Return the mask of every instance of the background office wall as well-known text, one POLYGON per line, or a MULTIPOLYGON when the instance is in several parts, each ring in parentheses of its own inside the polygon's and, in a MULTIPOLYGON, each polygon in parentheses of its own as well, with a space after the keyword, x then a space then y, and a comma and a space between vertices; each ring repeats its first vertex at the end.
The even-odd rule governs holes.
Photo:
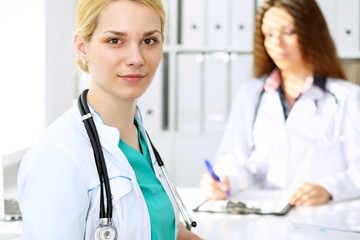
MULTIPOLYGON (((203 159, 207 158, 212 162, 220 140, 234 93, 240 84, 251 77, 252 55, 252 36, 257 0, 163 0, 168 14, 168 21, 164 51, 164 57, 153 84, 140 101, 145 124, 154 142, 161 153, 169 171, 178 186, 197 186, 200 176, 205 170, 203 159)), ((76 0, 19 0, 17 1, 0 1, 0 24, 2 31, 0 42, 0 101, 2 113, 0 120, 0 152, 14 152, 31 144, 42 130, 69 108, 79 92, 88 85, 88 75, 79 74, 75 65, 75 53, 72 41, 76 0)), ((319 0, 336 40, 340 55, 345 61, 352 80, 359 76, 359 0, 319 0)))
POLYGON ((62 113, 68 109, 74 97, 76 87, 74 83, 75 79, 74 53, 72 39, 74 24, 75 0, 34 0, 30 1, 24 0, 16 1, 0 1, 0 21, 2 32, 0 40, 0 73, 1 83, 0 87, 1 109, 1 152, 8 152, 27 147, 34 141, 44 127, 50 124, 62 113))
MULTIPOLYGON (((77 87, 74 83, 77 78, 74 62, 74 53, 72 39, 74 27, 75 0, 19 0, 15 1, 0 1, 0 27, 1 31, 0 44, 0 160, 4 169, 5 184, 15 185, 10 194, 11 198, 16 196, 16 178, 18 166, 25 149, 31 145, 41 133, 43 129, 52 122, 71 106, 77 87)), ((11 189, 8 185, 6 189, 11 189)))
MULTIPOLYGON (((142 107, 145 124, 165 159, 165 163, 170 165, 173 178, 178 186, 197 186, 202 173, 206 171, 202 160, 206 158, 213 162, 216 150, 222 135, 233 96, 237 88, 245 81, 251 79, 253 32, 256 7, 264 1, 234 0, 166 0, 168 23, 167 40, 165 48, 165 58, 162 69, 154 81, 162 83, 152 87, 142 99, 147 105, 142 107), (165 104, 158 103, 152 104, 152 98, 160 94, 165 104), (162 121, 152 121, 152 119, 162 119, 162 121)), ((350 81, 359 81, 359 63, 360 51, 359 47, 360 1, 356 0, 317 0, 328 22, 330 30, 338 49, 339 55, 343 60, 350 81)))

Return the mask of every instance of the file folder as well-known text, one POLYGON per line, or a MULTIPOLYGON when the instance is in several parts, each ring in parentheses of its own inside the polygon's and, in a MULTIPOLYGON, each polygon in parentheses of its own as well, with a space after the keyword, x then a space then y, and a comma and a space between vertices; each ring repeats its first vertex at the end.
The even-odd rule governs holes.
POLYGON ((336 32, 337 18, 337 4, 338 0, 316 0, 316 1, 322 12, 324 16, 331 35, 334 41, 336 42, 336 38, 337 30, 336 32))
POLYGON ((227 115, 228 93, 228 69, 229 55, 226 53, 214 53, 205 55, 204 70, 204 107, 205 111, 204 116, 204 132, 222 132, 225 126, 226 119, 227 115))
POLYGON ((200 132, 201 124, 201 86, 202 76, 203 54, 180 54, 177 56, 178 64, 178 76, 177 80, 178 92, 177 104, 178 108, 178 116, 177 127, 180 132, 200 132))
POLYGON ((360 0, 340 0, 337 9, 337 31, 336 35, 337 39, 336 40, 338 51, 341 55, 345 54, 350 55, 355 51, 359 51, 360 40, 359 36, 360 32, 360 0))
POLYGON ((230 96, 231 102, 233 101, 237 91, 243 83, 251 79, 252 78, 253 62, 253 55, 251 54, 242 54, 232 53, 230 57, 230 96))
POLYGON ((253 48, 254 25, 255 17, 255 6, 253 1, 243 0, 231 0, 231 21, 230 25, 231 45, 237 47, 239 50, 251 52, 253 48))
POLYGON ((181 44, 185 45, 196 46, 203 46, 205 37, 205 0, 182 0, 181 13, 181 44))
POLYGON ((161 131, 163 127, 163 123, 162 119, 163 113, 162 105, 163 101, 163 73, 162 75, 163 67, 163 62, 161 62, 160 66, 159 66, 152 82, 149 88, 139 100, 138 104, 141 111, 144 126, 152 133, 161 131))
MULTIPOLYGON (((207 34, 206 38, 207 42, 207 45, 212 46, 225 46, 229 44, 229 20, 230 22, 229 15, 229 0, 207 0, 208 6, 207 29, 207 34)), ((193 2, 198 1, 196 0, 193 2)))

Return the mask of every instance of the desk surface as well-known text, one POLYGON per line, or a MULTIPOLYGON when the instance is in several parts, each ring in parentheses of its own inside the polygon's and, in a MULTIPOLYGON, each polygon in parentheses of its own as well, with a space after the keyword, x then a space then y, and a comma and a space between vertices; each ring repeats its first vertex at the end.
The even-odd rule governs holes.
POLYGON ((22 223, 21 221, 17 221, 9 222, 0 221, 0 240, 9 240, 18 239, 20 236, 21 238, 22 228, 22 223))
MULTIPOLYGON (((360 233, 332 230, 319 227, 314 227, 303 224, 296 224, 297 221, 302 221, 314 216, 320 216, 324 214, 336 213, 345 209, 360 208, 360 199, 346 202, 332 203, 317 207, 299 207, 291 210, 288 215, 283 217, 271 216, 245 215, 234 215, 218 213, 209 213, 199 212, 195 213, 190 211, 204 201, 205 197, 200 189, 190 188, 192 189, 180 189, 178 190, 183 200, 193 219, 198 223, 197 227, 191 230, 206 240, 230 240, 234 239, 249 240, 307 240, 360 240, 360 233)), ((270 199, 279 198, 283 193, 275 191, 247 191, 232 196, 232 200, 239 200, 243 201, 261 199, 270 199)), ((16 239, 21 236, 22 226, 22 222, 0 222, 0 240, 9 240, 16 239)), ((360 219, 360 215, 356 218, 360 219)), ((360 232, 360 226, 358 228, 360 232)))
MULTIPOLYGON (((194 212, 190 211, 206 199, 200 189, 179 189, 179 193, 183 199, 193 219, 199 225, 191 230, 206 240, 228 239, 257 240, 276 240, 335 240, 345 239, 350 240, 360 239, 360 233, 336 230, 332 230, 328 228, 311 226, 303 223, 308 219, 313 217, 331 213, 335 213, 348 208, 360 208, 360 199, 345 202, 331 203, 317 207, 298 207, 291 210, 288 215, 280 217, 276 216, 242 215, 236 215, 217 213, 194 212)), ((265 199, 271 199, 287 197, 290 194, 286 194, 276 191, 248 191, 232 196, 232 200, 239 200, 243 201, 265 199)), ((360 225, 357 229, 360 231, 360 225)))

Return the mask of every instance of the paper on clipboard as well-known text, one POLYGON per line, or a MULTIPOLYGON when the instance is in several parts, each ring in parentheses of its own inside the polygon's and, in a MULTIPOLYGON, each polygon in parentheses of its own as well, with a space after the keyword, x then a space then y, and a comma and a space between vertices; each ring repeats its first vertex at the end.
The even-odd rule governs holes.
POLYGON ((199 212, 219 213, 240 214, 247 214, 268 215, 274 215, 281 216, 285 215, 289 212, 292 207, 288 205, 287 201, 279 200, 275 200, 250 200, 245 202, 234 200, 206 200, 192 211, 199 212))

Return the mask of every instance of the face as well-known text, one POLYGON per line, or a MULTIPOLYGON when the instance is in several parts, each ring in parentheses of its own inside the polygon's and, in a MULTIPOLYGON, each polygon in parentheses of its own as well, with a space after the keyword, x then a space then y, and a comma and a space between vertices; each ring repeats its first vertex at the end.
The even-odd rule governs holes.
POLYGON ((298 36, 295 30, 294 19, 285 9, 276 7, 271 7, 264 15, 262 25, 262 31, 265 37, 264 44, 266 50, 269 55, 274 62, 280 70, 295 70, 304 66, 302 58, 298 41, 298 36))
POLYGON ((121 0, 112 2, 104 8, 98 17, 97 25, 90 40, 84 43, 84 56, 88 63, 89 71, 91 78, 91 85, 90 89, 94 92, 101 92, 101 95, 107 94, 112 97, 119 98, 126 100, 134 100, 141 96, 149 86, 154 76, 161 59, 163 53, 161 36, 161 22, 160 18, 155 11, 145 5, 127 0, 121 0))

